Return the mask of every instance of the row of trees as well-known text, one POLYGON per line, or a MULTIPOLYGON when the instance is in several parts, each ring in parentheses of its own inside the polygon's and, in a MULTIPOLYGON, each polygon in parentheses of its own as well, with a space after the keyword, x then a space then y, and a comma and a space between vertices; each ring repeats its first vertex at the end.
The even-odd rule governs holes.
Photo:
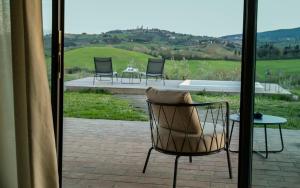
POLYGON ((272 44, 266 43, 267 44, 260 45, 257 50, 257 54, 258 58, 263 59, 270 59, 289 58, 299 58, 300 56, 300 49, 299 44, 295 45, 289 45, 282 48, 279 47, 272 44))

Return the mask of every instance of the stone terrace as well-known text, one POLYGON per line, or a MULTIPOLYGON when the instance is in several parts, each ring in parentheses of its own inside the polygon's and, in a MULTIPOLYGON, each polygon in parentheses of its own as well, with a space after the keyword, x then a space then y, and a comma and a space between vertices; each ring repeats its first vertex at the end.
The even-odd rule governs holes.
MULTIPOLYGON (((147 86, 145 79, 141 79, 141 83, 139 83, 139 79, 134 79, 133 81, 135 84, 128 83, 128 78, 123 78, 125 83, 121 83, 121 79, 119 77, 118 81, 114 79, 113 85, 110 78, 105 78, 101 81, 97 80, 93 86, 93 77, 87 77, 79 79, 65 82, 65 89, 71 91, 76 91, 90 89, 94 90, 97 89, 103 89, 115 94, 144 94, 146 89, 151 86, 162 89, 175 90, 181 90, 195 92, 203 91, 212 92, 240 93, 240 81, 228 81, 206 80, 165 80, 165 87, 161 80, 157 80, 149 79, 147 86)), ((291 93, 277 84, 273 83, 259 83, 257 82, 255 86, 255 92, 262 94, 275 94, 290 95, 291 93)))
MULTIPOLYGON (((63 188, 92 188, 96 187, 107 188, 164 188, 171 187, 172 183, 174 164, 175 157, 159 153, 154 151, 150 158, 146 173, 142 174, 142 170, 148 149, 150 146, 150 131, 148 122, 115 121, 107 120, 93 120, 70 118, 65 118, 64 137, 63 183, 63 188)), ((259 156, 254 154, 254 187, 296 187, 300 182, 300 131, 295 131, 283 130, 284 139, 286 148, 282 153, 274 154, 270 154, 269 159, 264 159, 259 156)), ((217 188, 236 187, 237 179, 237 171, 238 155, 235 153, 231 153, 231 158, 233 169, 233 179, 229 179, 225 152, 212 155, 193 158, 193 163, 189 163, 187 157, 182 157, 179 161, 177 181, 177 187, 208 187, 217 188)), ((273 129, 269 130, 271 147, 275 147, 279 146, 278 138, 278 130, 273 129)), ((232 143, 232 149, 237 148, 237 140, 238 126, 235 128, 232 143)), ((260 128, 254 133, 258 138, 262 137, 262 132, 260 128)), ((259 138, 255 144, 263 143, 259 138)))

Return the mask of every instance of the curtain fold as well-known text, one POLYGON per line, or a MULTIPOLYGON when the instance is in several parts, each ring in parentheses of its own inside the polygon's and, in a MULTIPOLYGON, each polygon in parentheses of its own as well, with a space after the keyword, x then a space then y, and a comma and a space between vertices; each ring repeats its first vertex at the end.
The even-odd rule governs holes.
POLYGON ((54 188, 58 187, 58 177, 57 164, 51 107, 50 94, 47 76, 43 44, 42 21, 42 9, 41 0, 32 0, 28 1, 20 0, 11 0, 11 14, 12 58, 12 63, 14 102, 14 113, 16 133, 17 166, 19 183, 22 188, 54 188))

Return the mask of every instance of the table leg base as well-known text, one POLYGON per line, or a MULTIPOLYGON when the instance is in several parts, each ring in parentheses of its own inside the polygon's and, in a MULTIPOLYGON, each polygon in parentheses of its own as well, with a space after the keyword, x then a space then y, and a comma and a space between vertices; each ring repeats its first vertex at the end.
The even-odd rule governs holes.
MULTIPOLYGON (((267 128, 265 123, 264 127, 265 139, 265 144, 266 150, 259 150, 257 151, 253 150, 253 153, 255 153, 261 156, 262 157, 267 159, 270 152, 271 153, 278 153, 283 151, 284 149, 284 145, 282 133, 281 126, 281 124, 279 124, 279 129, 281 145, 281 149, 279 150, 269 150, 268 147, 267 132, 267 128), (264 154, 265 152, 265 156, 264 154)), ((229 143, 231 143, 231 139, 234 125, 234 121, 231 128, 230 138, 229 139, 229 143)), ((229 151, 234 153, 238 153, 240 151, 236 150, 231 150, 229 145, 229 151)))

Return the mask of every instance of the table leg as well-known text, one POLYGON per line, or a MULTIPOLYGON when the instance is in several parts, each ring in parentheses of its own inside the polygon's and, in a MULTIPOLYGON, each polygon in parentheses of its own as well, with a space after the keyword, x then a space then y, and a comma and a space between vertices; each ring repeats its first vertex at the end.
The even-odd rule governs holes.
MULTIPOLYGON (((275 151, 275 152, 282 152, 284 148, 283 136, 282 136, 281 124, 279 124, 279 133, 280 133, 280 138, 281 138, 281 150, 278 151, 275 151)), ((273 152, 274 152, 274 151, 273 152)))
POLYGON ((267 126, 268 125, 264 124, 265 138, 265 151, 254 151, 253 149, 253 152, 261 156, 262 157, 267 159, 269 154, 268 145, 268 137, 267 130, 267 126), (264 156, 263 153, 266 153, 264 156))
POLYGON ((281 149, 279 150, 268 150, 267 134, 266 124, 265 127, 265 138, 266 150, 264 151, 253 151, 256 153, 264 157, 264 158, 268 158, 268 154, 271 153, 275 153, 282 152, 284 149, 283 135, 282 134, 281 124, 278 124, 279 128, 280 137, 281 141, 281 149), (266 155, 264 156, 260 153, 266 153, 266 155))
POLYGON ((123 83, 123 81, 124 71, 121 75, 121 83, 123 83))
POLYGON ((140 84, 141 82, 141 74, 139 72, 138 76, 139 74, 140 84))
POLYGON ((267 128, 266 124, 264 124, 265 138, 265 142, 266 154, 265 158, 268 158, 268 145, 267 132, 267 128))
POLYGON ((261 156, 262 157, 267 159, 268 157, 268 152, 269 154, 268 147, 267 132, 267 126, 268 125, 264 124, 264 130, 265 144, 265 151, 254 151, 253 149, 253 152, 261 156), (265 153, 265 155, 262 154, 265 153))

